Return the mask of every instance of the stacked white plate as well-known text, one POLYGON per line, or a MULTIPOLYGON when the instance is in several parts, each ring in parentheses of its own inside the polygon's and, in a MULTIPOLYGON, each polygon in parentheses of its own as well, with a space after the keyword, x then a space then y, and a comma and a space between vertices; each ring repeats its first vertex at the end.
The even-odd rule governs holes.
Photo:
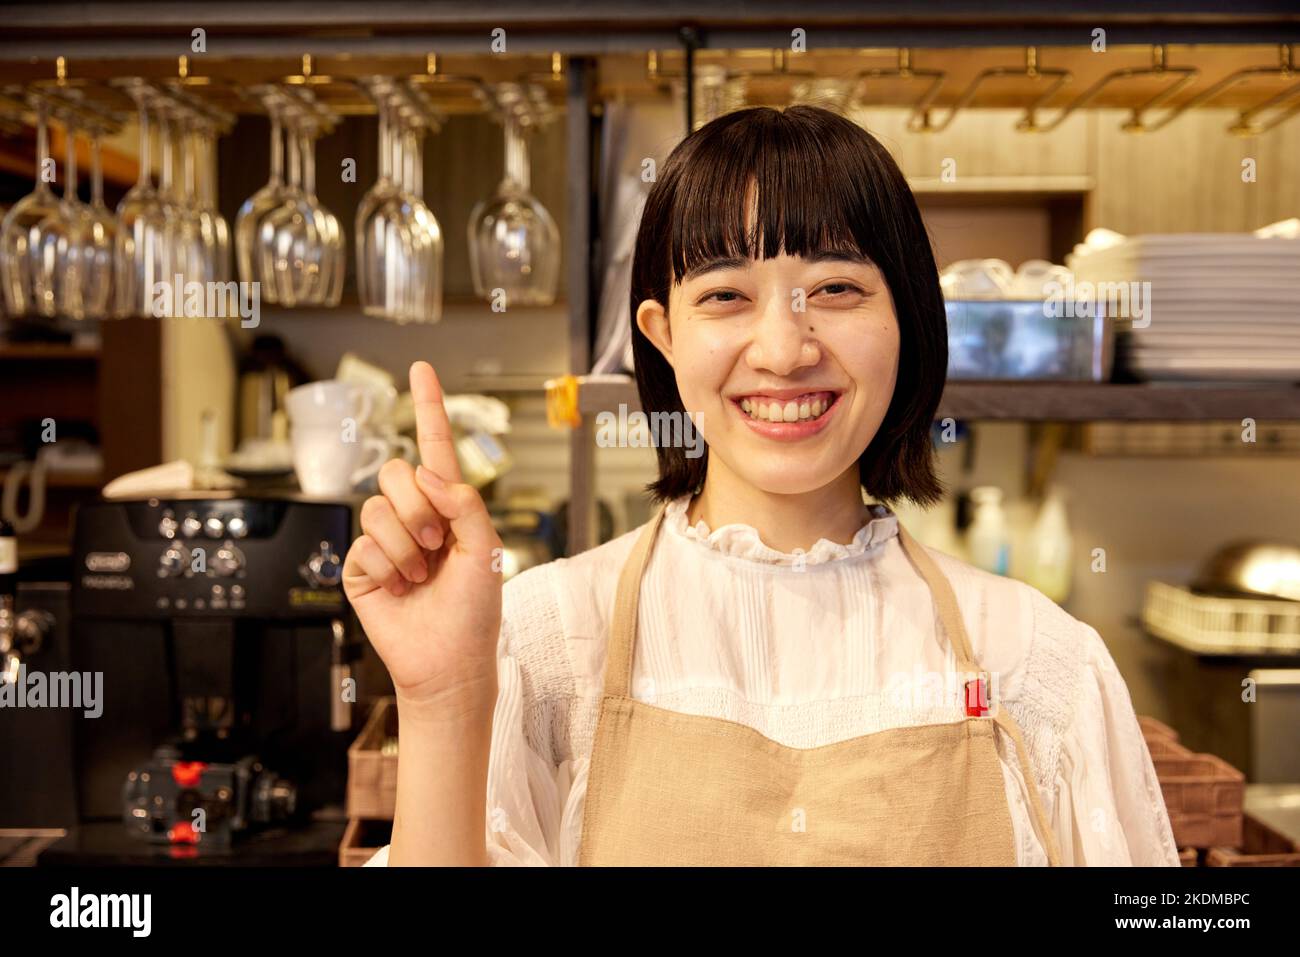
POLYGON ((1120 317, 1116 327, 1126 331, 1133 370, 1148 379, 1300 381, 1300 239, 1259 237, 1238 233, 1134 235, 1101 250, 1079 247, 1069 260, 1076 282, 1150 283, 1146 315, 1132 327, 1120 317))

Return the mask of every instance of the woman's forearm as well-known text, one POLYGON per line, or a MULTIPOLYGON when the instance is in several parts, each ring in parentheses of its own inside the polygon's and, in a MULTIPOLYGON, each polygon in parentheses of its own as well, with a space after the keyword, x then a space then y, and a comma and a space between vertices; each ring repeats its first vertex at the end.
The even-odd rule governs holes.
POLYGON ((389 858, 390 866, 481 866, 489 864, 485 839, 487 779, 496 681, 464 698, 435 708, 398 703, 400 741, 396 806, 389 858))

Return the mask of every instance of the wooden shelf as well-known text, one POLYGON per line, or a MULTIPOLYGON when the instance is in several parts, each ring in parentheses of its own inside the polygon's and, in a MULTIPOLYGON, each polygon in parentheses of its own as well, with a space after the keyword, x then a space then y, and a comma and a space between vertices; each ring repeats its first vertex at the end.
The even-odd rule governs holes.
MULTIPOLYGON (((106 481, 101 473, 69 473, 49 472, 46 476, 46 488, 51 489, 70 489, 93 490, 100 488, 106 481)), ((0 484, 8 477, 8 469, 0 469, 0 484)))
MULTIPOLYGON (((288 307, 272 303, 261 303, 260 316, 264 319, 284 319, 291 320, 305 317, 316 318, 322 313, 336 314, 348 318, 361 318, 389 324, 396 327, 407 326, 413 329, 428 328, 430 324, 413 321, 405 324, 375 316, 367 316, 363 311, 358 298, 354 295, 345 294, 338 306, 308 305, 288 307)), ((491 314, 491 307, 489 303, 475 296, 462 294, 443 297, 443 318, 450 312, 480 309, 487 314, 491 314)), ((509 307, 509 311, 544 311, 548 310, 563 311, 568 307, 567 300, 561 297, 548 306, 522 304, 509 307)))
POLYGON ((5 342, 0 344, 0 361, 9 360, 43 360, 98 361, 101 350, 97 347, 84 347, 58 343, 15 343, 5 342))
MULTIPOLYGON (((1300 421, 1300 387, 1285 384, 1231 385, 1188 383, 1152 383, 1128 384, 1056 382, 985 382, 949 381, 936 416, 972 420, 1063 422, 1119 421, 1236 421, 1248 417, 1261 421, 1300 421)), ((579 392, 579 411, 588 414, 617 410, 621 402, 631 410, 640 408, 634 381, 625 376, 615 381, 584 382, 579 392)))
POLYGON ((1189 383, 1156 383, 1122 384, 1100 383, 949 382, 937 415, 976 420, 1005 420, 1079 422, 1100 421, 1195 421, 1238 420, 1248 417, 1263 421, 1300 421, 1300 387, 1283 384, 1254 384, 1232 385, 1189 383))

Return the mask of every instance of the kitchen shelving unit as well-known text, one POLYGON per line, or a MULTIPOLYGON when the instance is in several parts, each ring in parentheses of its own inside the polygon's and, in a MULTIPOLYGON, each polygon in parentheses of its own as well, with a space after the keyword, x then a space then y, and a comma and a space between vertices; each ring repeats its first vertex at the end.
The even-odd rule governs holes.
MULTIPOLYGON (((901 48, 914 51, 912 66, 943 67, 952 80, 931 106, 946 112, 984 68, 1006 64, 1007 52, 1035 48, 1028 64, 1069 68, 1077 78, 1069 97, 1089 88, 1115 63, 1090 55, 1091 31, 1103 27, 1119 61, 1135 68, 1164 60, 1165 45, 1194 46, 1206 80, 1163 104, 1185 102, 1212 81, 1260 61, 1244 53, 1300 43, 1300 20, 1290 2, 1240 2, 1224 13, 1222 4, 1190 0, 1105 0, 1042 3, 990 2, 945 4, 936 11, 898 0, 807 0, 799 4, 731 1, 709 5, 671 0, 647 6, 642 0, 602 0, 581 4, 544 0, 494 3, 325 0, 274 4, 220 0, 201 4, 160 2, 74 3, 55 1, 7 6, 0 44, 0 84, 55 76, 56 61, 75 79, 107 78, 128 73, 158 78, 175 77, 178 58, 187 57, 188 80, 230 107, 234 86, 299 73, 307 84, 325 77, 432 72, 434 54, 446 73, 472 72, 489 80, 552 70, 554 100, 564 108, 566 187, 564 246, 569 371, 579 377, 591 367, 600 242, 596 192, 602 97, 660 95, 665 81, 677 76, 690 91, 700 62, 753 66, 769 51, 791 49, 792 31, 803 30, 808 52, 797 54, 800 69, 850 70, 860 61, 886 67, 901 48), (204 30, 205 51, 192 51, 193 30, 204 30), (493 39, 506 43, 506 53, 492 52, 493 39), (646 62, 655 53, 653 76, 646 62)), ((1270 419, 1300 420, 1300 390, 1289 386, 1023 384, 953 382, 939 411, 957 418, 1034 421, 1270 419)), ((589 414, 570 433, 569 551, 594 545, 594 435, 590 412, 637 403, 631 381, 577 385, 577 412, 589 414)), ((1072 176, 1046 181, 964 182, 1006 192, 1080 192, 1090 188, 1086 178, 1072 176)), ((1148 101, 1115 82, 1085 107, 1140 107, 1148 101)), ((1228 89, 1215 104, 1247 109, 1260 101, 1257 93, 1228 89)), ((344 114, 362 105, 330 101, 329 86, 317 83, 313 91, 344 114)), ((979 106, 1025 106, 1023 96, 1015 102, 992 99, 979 106)), ((689 126, 694 99, 683 97, 689 126)), ((1045 123, 1059 106, 1038 110, 1045 123)), ((1170 67, 1183 62, 1171 51, 1170 67)))
MULTIPOLYGON (((936 416, 981 421, 1011 420, 1028 422, 1179 421, 1236 420, 1248 417, 1273 421, 1300 421, 1300 387, 1282 384, 1242 385, 1177 383, 995 382, 949 380, 936 416)), ((626 404, 629 412, 640 408, 635 384, 631 377, 621 377, 619 381, 579 381, 579 413, 592 414, 626 404)))

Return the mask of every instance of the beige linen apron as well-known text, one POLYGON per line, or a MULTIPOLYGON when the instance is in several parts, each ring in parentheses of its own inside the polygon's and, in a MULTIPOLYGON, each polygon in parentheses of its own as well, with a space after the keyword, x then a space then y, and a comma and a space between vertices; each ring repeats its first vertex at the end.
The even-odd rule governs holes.
MULTIPOLYGON (((667 710, 632 699, 630 689, 641 579, 664 514, 661 508, 641 533, 620 575, 604 676, 604 690, 590 763, 578 864, 600 866, 651 865, 753 866, 758 865, 1015 865, 1016 859, 1010 811, 995 744, 995 724, 1014 741, 1038 833, 1052 865, 1059 865, 1059 853, 1044 812, 1020 731, 1009 713, 992 702, 993 717, 978 716, 978 705, 958 722, 890 729, 807 750, 787 747, 740 723, 667 710)), ((952 588, 929 555, 898 525, 902 548, 930 588, 944 633, 953 646, 959 675, 978 673, 952 588)))

